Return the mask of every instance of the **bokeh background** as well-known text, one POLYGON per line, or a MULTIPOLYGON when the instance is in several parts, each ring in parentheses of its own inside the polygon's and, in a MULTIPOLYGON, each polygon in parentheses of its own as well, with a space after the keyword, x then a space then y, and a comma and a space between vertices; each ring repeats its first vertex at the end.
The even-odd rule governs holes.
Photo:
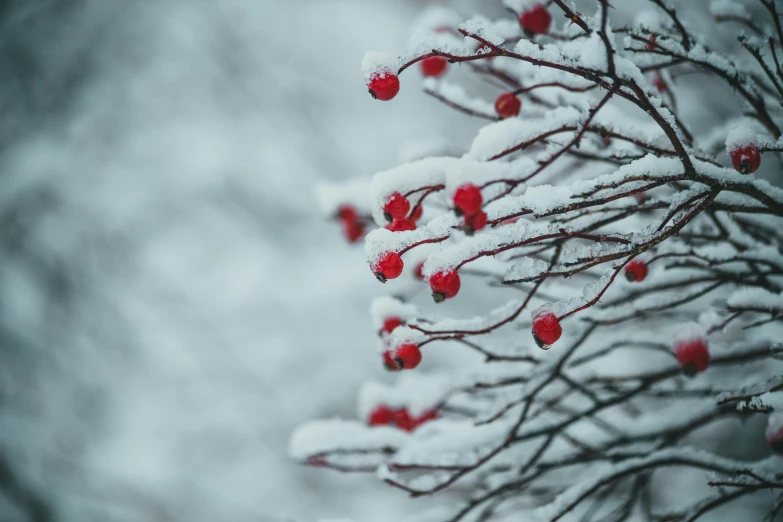
MULTIPOLYGON (((338 227, 319 216, 312 192, 316 182, 365 176, 394 166, 410 147, 432 142, 459 149, 469 144, 477 124, 423 96, 415 80, 405 86, 393 105, 374 102, 366 92, 359 64, 367 49, 396 51, 403 48, 415 16, 433 2, 415 0, 6 0, 0 2, 0 441, 0 521, 303 521, 344 517, 360 521, 397 520, 421 505, 367 477, 351 477, 297 467, 286 455, 287 438, 296 425, 312 417, 355 416, 355 393, 364 380, 386 378, 377 358, 367 304, 384 290, 368 272, 360 247, 345 245, 338 227)), ((464 14, 501 12, 499 5, 467 0, 448 3, 464 14)), ((631 14, 634 2, 619 2, 620 11, 631 14)))

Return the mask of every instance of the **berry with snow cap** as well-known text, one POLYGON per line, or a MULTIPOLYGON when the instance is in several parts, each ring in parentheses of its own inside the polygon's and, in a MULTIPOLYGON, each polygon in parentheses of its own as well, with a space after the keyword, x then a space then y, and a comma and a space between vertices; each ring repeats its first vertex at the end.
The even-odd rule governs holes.
POLYGON ((475 185, 469 183, 460 186, 456 190, 453 197, 453 201, 456 213, 459 215, 463 214, 469 216, 470 216, 480 211, 483 203, 483 199, 480 189, 475 185))
POLYGON ((551 312, 547 311, 535 315, 532 322, 532 334, 537 345, 541 348, 546 350, 560 338, 562 334, 562 328, 556 315, 551 312))
POLYGON ((373 271, 376 277, 380 282, 385 283, 387 280, 397 278, 402 272, 404 266, 400 255, 396 252, 389 251, 382 254, 378 259, 373 267, 373 271))
POLYGON ((626 265, 624 270, 626 279, 630 282, 640 282, 644 280, 648 273, 648 266, 644 261, 636 259, 630 262, 626 265))
POLYGON ((441 271, 434 274, 429 278, 429 283, 432 290, 432 295, 435 302, 439 303, 456 296, 459 291, 461 283, 459 275, 456 270, 451 269, 449 270, 441 271))
POLYGON ((407 343, 398 347, 394 352, 394 360, 398 369, 412 369, 418 366, 422 359, 422 355, 418 345, 411 343, 407 343))
POLYGON ((422 74, 426 77, 440 77, 445 73, 448 67, 448 62, 446 58, 439 56, 433 56, 421 60, 420 65, 422 74))
POLYGON ((394 220, 406 218, 410 208, 410 201, 404 196, 398 192, 393 192, 386 198, 383 209, 385 219, 390 222, 394 220))
POLYGON ((698 373, 705 371, 709 367, 710 356, 706 339, 699 337, 694 338, 686 338, 680 339, 675 342, 675 355, 684 375, 691 377, 698 373))
POLYGON ((385 72, 383 73, 376 73, 371 76, 370 81, 368 85, 368 89, 373 98, 383 101, 387 101, 393 99, 398 93, 400 88, 400 84, 398 76, 390 72, 385 72))
POLYGON ((746 175, 754 172, 759 168, 761 160, 761 156, 757 147, 751 144, 734 149, 730 153, 733 167, 739 172, 746 175))
POLYGON ((523 12, 519 18, 519 23, 526 34, 546 34, 550 27, 552 19, 551 15, 545 6, 541 4, 538 4, 528 10, 523 12))
POLYGON ((519 97, 516 96, 512 93, 508 92, 500 95, 496 100, 494 105, 496 113, 501 119, 505 119, 517 116, 520 112, 522 103, 519 97))
POLYGON ((382 327, 380 331, 384 333, 390 334, 396 328, 405 324, 399 317, 389 317, 384 320, 382 327))

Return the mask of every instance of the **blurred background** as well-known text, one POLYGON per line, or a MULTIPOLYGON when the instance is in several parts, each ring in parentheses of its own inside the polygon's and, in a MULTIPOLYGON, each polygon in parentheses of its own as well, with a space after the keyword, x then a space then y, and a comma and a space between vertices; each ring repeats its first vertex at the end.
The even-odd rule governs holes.
MULTIPOLYGON (((286 455, 287 437, 299 422, 316 417, 355 416, 355 393, 364 380, 386 378, 378 359, 367 303, 384 290, 368 272, 361 246, 347 246, 336 223, 325 222, 315 209, 312 187, 318 181, 368 176, 398 164, 401 152, 433 138, 458 150, 469 144, 478 124, 423 96, 416 81, 405 84, 393 105, 374 102, 366 91, 359 64, 366 50, 402 50, 416 15, 433 2, 406 0, 0 0, 0 278, 0 521, 300 521, 334 518, 381 521, 399 519, 421 505, 365 476, 355 477, 297 467, 286 455)), ((466 18, 476 10, 499 13, 499 2, 449 1, 466 18)))

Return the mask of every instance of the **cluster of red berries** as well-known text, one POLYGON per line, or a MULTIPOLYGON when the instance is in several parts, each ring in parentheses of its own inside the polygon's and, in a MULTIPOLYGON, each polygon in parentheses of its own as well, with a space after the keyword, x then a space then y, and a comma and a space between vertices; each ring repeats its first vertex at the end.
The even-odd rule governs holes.
POLYGON ((423 211, 422 205, 418 204, 414 209, 410 216, 411 205, 409 200, 397 191, 387 196, 383 209, 385 219, 390 223, 385 227, 392 232, 416 230, 416 221, 421 218, 423 211))
POLYGON ((500 95, 496 100, 494 105, 496 113, 501 119, 505 119, 517 116, 520 112, 522 103, 519 97, 517 97, 513 92, 508 92, 500 95))
POLYGON ((751 144, 734 149, 730 153, 733 167, 739 172, 746 175, 754 172, 760 167, 761 157, 760 152, 756 146, 751 144))
POLYGON ((419 346, 413 343, 405 343, 392 350, 387 350, 383 352, 382 357, 385 368, 390 371, 399 371, 405 369, 414 369, 419 365, 422 359, 422 354, 419 346))
POLYGON ((675 355, 684 375, 689 377, 706 370, 709 366, 710 356, 707 341, 702 338, 692 338, 694 339, 679 340, 675 342, 675 355))
POLYGON ((454 211, 459 216, 464 216, 462 229, 470 236, 476 231, 483 229, 487 223, 487 214, 482 210, 483 200, 479 187, 469 183, 462 185, 456 189, 453 198, 454 211))
POLYGON ((418 416, 411 415, 406 408, 393 408, 384 404, 380 404, 369 414, 368 423, 371 426, 394 426, 407 432, 411 432, 424 423, 438 418, 438 413, 436 409, 428 409, 418 416))
POLYGON ((349 205, 343 205, 338 208, 337 217, 340 219, 344 235, 349 243, 354 243, 363 237, 365 233, 365 227, 364 223, 359 216, 355 208, 349 205))
MULTIPOLYGON (((368 89, 373 98, 384 101, 392 100, 399 92, 400 86, 399 76, 389 71, 380 71, 371 75, 368 85, 368 89)), ((552 20, 551 15, 543 4, 538 4, 522 13, 519 18, 519 24, 527 35, 546 34, 549 30, 552 20)), ((448 59, 441 56, 431 56, 420 60, 420 70, 425 77, 440 77, 448 70, 448 59)), ((500 118, 506 118, 505 114, 515 115, 519 113, 518 105, 522 102, 512 94, 508 94, 511 97, 502 102, 499 97, 495 107, 500 118), (503 109, 504 103, 510 103, 509 107, 503 109), (501 109, 497 107, 501 101, 501 109)), ((448 28, 438 28, 442 30, 451 30, 448 28)))

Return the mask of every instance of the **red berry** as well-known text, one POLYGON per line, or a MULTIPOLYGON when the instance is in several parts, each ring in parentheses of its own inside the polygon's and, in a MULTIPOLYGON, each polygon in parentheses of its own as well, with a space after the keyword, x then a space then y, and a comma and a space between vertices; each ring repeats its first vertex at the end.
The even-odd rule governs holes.
POLYGON ((480 211, 477 213, 469 216, 465 216, 464 221, 465 221, 464 228, 465 232, 469 235, 471 235, 476 231, 483 229, 487 223, 487 216, 484 211, 480 211))
POLYGON ((439 56, 433 56, 420 61, 420 67, 423 75, 427 77, 438 77, 444 74, 448 66, 448 62, 446 58, 439 56))
POLYGON ((405 219, 410 209, 410 201, 398 192, 394 192, 387 197, 383 209, 385 219, 390 222, 397 219, 405 219))
POLYGON ((357 217, 352 219, 343 219, 342 224, 343 232, 349 243, 354 243, 363 237, 365 233, 365 226, 357 217))
POLYGON ((370 414, 368 421, 369 426, 377 426, 388 425, 395 421, 395 410, 386 405, 382 404, 376 407, 370 414))
POLYGON ((422 354, 417 344, 403 344, 396 349, 394 353, 394 359, 398 368, 401 369, 412 369, 418 366, 422 359, 422 354))
POLYGON ((480 211, 483 201, 482 195, 480 189, 475 185, 468 183, 457 188, 454 194, 453 199, 455 210, 458 215, 464 214, 470 216, 480 211))
POLYGON ((390 333, 399 326, 406 324, 398 317, 389 317, 384 320, 383 325, 380 332, 390 333))
POLYGON ((520 112, 522 103, 520 99, 512 93, 508 92, 500 95, 495 102, 495 109, 497 114, 501 119, 505 119, 517 116, 520 112))
POLYGON ((781 413, 774 412, 769 416, 765 434, 765 439, 772 452, 778 455, 783 455, 783 419, 781 413))
POLYGON ((557 317, 551 312, 538 313, 533 319, 532 328, 532 334, 537 345, 542 349, 546 349, 557 341, 562 336, 562 328, 557 317))
POLYGON ((403 262, 400 256, 397 252, 385 252, 380 256, 373 269, 373 271, 377 279, 383 283, 390 279, 397 278, 402 273, 403 267, 403 262))
POLYGON ((424 262, 422 261, 416 265, 414 274, 416 278, 420 280, 424 280, 423 270, 424 262))
POLYGON ((393 356, 392 352, 387 350, 383 352, 382 356, 384 367, 389 371, 400 371, 393 356))
POLYGON ((539 34, 543 34, 547 33, 551 24, 552 18, 550 14, 544 5, 539 4, 528 10, 522 13, 519 19, 520 26, 526 33, 539 34))
POLYGON ((382 73, 377 73, 373 74, 368 85, 369 92, 370 92, 374 99, 385 101, 391 100, 399 92, 400 86, 399 78, 394 74, 390 72, 386 72, 382 73))
POLYGON ((338 208, 337 217, 343 220, 355 220, 358 216, 356 209, 352 205, 344 204, 338 208))
POLYGON ((394 419, 395 425, 399 428, 403 430, 408 432, 412 431, 417 427, 417 423, 415 418, 413 418, 405 408, 403 408, 395 412, 394 419))
POLYGON ((657 47, 656 43, 657 39, 655 35, 652 35, 649 39, 647 45, 646 43, 646 48, 649 50, 653 50, 657 47))
POLYGON ((433 299, 437 303, 456 296, 459 291, 461 283, 458 271, 450 269, 445 271, 438 272, 430 277, 429 282, 432 292, 433 299))
POLYGON ((654 87, 660 92, 663 93, 667 91, 667 86, 665 82, 661 76, 656 74, 654 78, 653 83, 654 87))
POLYGON ((412 215, 410 217, 413 221, 417 221, 422 218, 423 212, 423 205, 419 204, 414 208, 412 215))
POLYGON ((682 369, 683 374, 687 376, 691 376, 706 370, 709 364, 710 357, 707 340, 700 338, 694 339, 682 340, 675 342, 675 354, 678 362, 682 369))
POLYGON ((643 281, 646 277, 648 273, 648 268, 645 262, 640 260, 633 260, 627 264, 625 268, 625 273, 626 279, 630 282, 639 282, 643 281))
POLYGON ((432 408, 424 411, 416 420, 419 425, 431 420, 435 420, 439 417, 437 408, 432 408))
POLYGON ((742 174, 749 174, 754 172, 760 167, 761 156, 758 148, 754 145, 748 145, 732 150, 730 154, 733 166, 736 170, 742 174))
POLYGON ((387 225, 385 228, 393 232, 406 231, 414 230, 417 228, 414 220, 410 219, 402 218, 404 219, 396 219, 387 225))
POLYGON ((632 196, 636 199, 637 203, 641 204, 645 202, 649 199, 649 196, 645 193, 647 192, 639 192, 641 193, 636 193, 632 196))

